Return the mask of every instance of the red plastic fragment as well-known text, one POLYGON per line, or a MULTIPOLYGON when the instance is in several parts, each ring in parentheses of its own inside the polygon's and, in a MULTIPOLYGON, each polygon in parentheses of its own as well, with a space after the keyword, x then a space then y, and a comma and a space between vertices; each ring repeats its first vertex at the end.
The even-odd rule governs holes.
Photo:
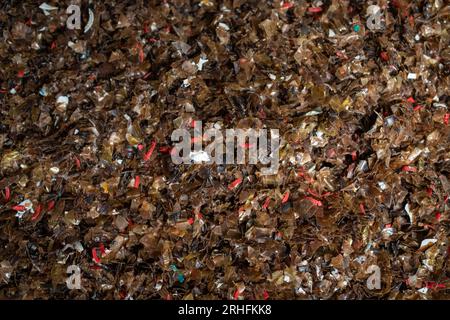
POLYGON ((156 141, 152 141, 151 145, 148 151, 147 150, 147 154, 146 152, 143 158, 145 160, 143 161, 148 161, 153 153, 156 146, 156 141))
POLYGON ((81 167, 81 163, 78 157, 75 156, 75 164, 78 169, 82 168, 81 167))
POLYGON ((270 197, 267 197, 262 207, 263 209, 267 209, 270 203, 270 199, 271 201, 270 197))
POLYGON ((387 52, 384 51, 380 53, 380 56, 382 60, 387 61, 389 60, 389 56, 387 52))
POLYGON ((409 172, 416 172, 417 170, 417 168, 406 165, 405 164, 402 168, 402 171, 409 172))
POLYGON ((289 2, 284 2, 282 8, 284 9, 288 9, 294 6, 293 3, 289 2))
POLYGON ((288 190, 284 195, 282 199, 282 203, 286 203, 288 201, 290 193, 289 192, 288 190))
POLYGON ((26 207, 22 205, 15 205, 17 206, 12 206, 14 207, 10 208, 16 211, 22 211, 26 210, 26 207))
POLYGON ((187 222, 191 225, 194 223, 194 218, 190 217, 192 218, 189 218, 187 222))
POLYGON ((449 124, 450 114, 450 113, 446 113, 444 116, 444 124, 447 125, 449 124))
POLYGON ((54 200, 50 200, 52 201, 48 202, 47 209, 47 211, 51 211, 54 207, 55 206, 55 202, 54 200))
POLYGON ((313 190, 309 188, 307 190, 308 193, 315 197, 321 198, 320 197, 320 195, 316 192, 313 190))
POLYGON ((409 97, 409 99, 408 97, 406 101, 410 103, 415 103, 415 99, 413 97, 409 97))
POLYGON ((442 284, 434 282, 426 282, 426 288, 431 289, 435 289, 440 288, 445 289, 446 287, 446 285, 444 284, 442 284))
POLYGON ((264 289, 263 295, 263 299, 266 300, 269 298, 269 295, 267 291, 265 290, 264 289))
POLYGON ((336 57, 337 56, 340 58, 347 60, 348 58, 348 56, 344 53, 341 51, 337 51, 336 53, 336 57))
POLYGON ((23 78, 25 74, 25 71, 23 70, 19 70, 17 74, 18 79, 19 78, 23 78))
POLYGON ((359 206, 361 214, 364 214, 362 215, 366 214, 365 208, 363 203, 360 203, 359 206))
POLYGON ((238 289, 235 290, 237 291, 235 291, 233 296, 234 298, 234 300, 238 300, 240 294, 238 289))
POLYGON ((172 153, 172 149, 174 149, 169 146, 163 146, 159 148, 159 152, 161 153, 170 154, 172 153))
POLYGON ((322 8, 320 7, 310 7, 309 9, 308 7, 308 12, 313 13, 317 13, 322 12, 322 8))
POLYGON ((233 182, 229 184, 228 188, 229 190, 233 190, 236 187, 242 182, 242 178, 239 178, 233 181, 233 182))
POLYGON ((306 197, 304 198, 308 200, 316 206, 323 206, 322 202, 318 200, 311 197, 307 197, 309 196, 306 197))
POLYGON ((102 255, 106 253, 105 248, 103 243, 100 243, 99 247, 100 251, 102 254, 102 255))
POLYGON ((140 177, 138 174, 136 177, 135 175, 134 186, 135 189, 139 188, 140 181, 140 177))
POLYGON ((34 213, 31 218, 32 222, 33 221, 37 220, 40 215, 40 214, 42 210, 42 205, 40 204, 39 203, 34 213))
POLYGON ((144 61, 145 57, 142 45, 139 43, 136 44, 136 49, 140 50, 139 51, 139 60, 141 64, 144 61))
POLYGON ((8 201, 9 201, 10 197, 10 189, 11 188, 7 187, 5 189, 5 200, 8 201))
POLYGON ((94 261, 94 262, 99 263, 100 263, 100 260, 98 256, 97 255, 97 248, 92 248, 92 257, 94 261))

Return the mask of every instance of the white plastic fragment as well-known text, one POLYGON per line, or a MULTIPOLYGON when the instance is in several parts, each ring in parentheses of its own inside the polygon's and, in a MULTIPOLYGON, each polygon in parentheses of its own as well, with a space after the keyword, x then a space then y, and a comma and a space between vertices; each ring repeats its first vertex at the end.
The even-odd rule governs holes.
POLYGON ((305 116, 314 116, 320 114, 322 114, 322 110, 320 109, 315 109, 317 110, 313 110, 306 113, 305 116))
POLYGON ((408 73, 407 79, 412 80, 418 79, 417 78, 417 77, 416 73, 408 73))
POLYGON ((410 219, 410 222, 413 223, 414 217, 413 218, 413 213, 410 211, 410 207, 408 202, 405 206, 405 210, 407 213, 410 219))
POLYGON ((202 72, 203 66, 207 61, 208 63, 208 59, 201 57, 200 56, 199 62, 197 64, 197 68, 200 72, 201 70, 202 72))
POLYGON ((418 292, 425 294, 428 292, 428 288, 425 287, 420 289, 419 288, 418 292))
POLYGON ((421 149, 416 147, 411 153, 408 157, 408 162, 413 162, 422 152, 422 150, 421 149))
POLYGON ((80 241, 76 241, 74 244, 74 248, 79 252, 80 252, 80 253, 84 251, 84 250, 83 246, 80 241))
POLYGON ((34 50, 39 50, 40 48, 39 44, 35 41, 33 41, 31 45, 31 48, 34 50))
POLYGON ((58 174, 60 170, 58 167, 51 167, 50 170, 53 174, 58 174))
POLYGON ((39 91, 39 93, 40 95, 45 97, 45 96, 49 95, 48 94, 45 88, 43 86, 39 91))
POLYGON ((24 214, 28 211, 30 210, 33 214, 34 212, 33 207, 33 203, 28 199, 25 200, 18 204, 18 206, 22 206, 25 207, 25 210, 17 211, 16 215, 15 216, 20 219, 21 219, 24 214))
POLYGON ((69 98, 66 96, 60 96, 58 97, 56 102, 58 106, 64 108, 68 105, 69 101, 69 98))
POLYGON ((394 123, 395 122, 395 118, 394 116, 390 116, 385 119, 385 123, 387 127, 391 127, 394 123))
POLYGON ((356 170, 358 172, 364 172, 368 171, 369 167, 368 168, 368 164, 366 160, 360 160, 358 164, 356 170))
POLYGON ((220 23, 217 25, 226 31, 229 31, 230 29, 228 25, 221 22, 222 23, 220 23))
POLYGON ((50 15, 50 12, 48 11, 57 10, 58 8, 59 7, 55 7, 48 4, 44 2, 45 3, 43 3, 38 7, 42 10, 43 10, 45 16, 46 14, 46 16, 50 15))
POLYGON ((437 241, 437 239, 426 239, 421 242, 420 249, 426 248, 432 244, 436 243, 437 241))
POLYGON ((382 231, 383 236, 388 237, 392 236, 395 232, 395 229, 391 227, 385 227, 382 231))
POLYGON ((378 185, 382 190, 386 190, 387 186, 385 182, 384 181, 380 181, 379 180, 378 185))

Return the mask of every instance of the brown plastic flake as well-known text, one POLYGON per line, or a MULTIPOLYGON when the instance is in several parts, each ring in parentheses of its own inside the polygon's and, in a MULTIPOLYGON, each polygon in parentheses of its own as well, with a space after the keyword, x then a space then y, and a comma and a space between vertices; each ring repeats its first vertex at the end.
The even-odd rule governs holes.
POLYGON ((392 1, 327 0, 253 1, 234 0, 156 1, 46 1, 50 9, 35 1, 2 1, 0 8, 0 227, 0 299, 449 299, 450 160, 449 97, 450 44, 448 3, 442 0, 392 1), (237 128, 276 128, 280 130, 280 165, 277 175, 262 176, 259 165, 175 165, 171 160, 171 132, 178 128, 192 129, 192 121, 202 121, 204 127, 237 128), (382 9, 382 29, 368 29, 366 10, 370 3, 382 9), (66 25, 69 4, 81 5, 81 29, 70 30, 66 25), (67 288, 68 266, 80 267, 81 289, 67 288), (368 284, 372 266, 380 267, 381 288, 372 290, 368 284), (95 16, 92 27, 84 33, 90 8, 95 16))

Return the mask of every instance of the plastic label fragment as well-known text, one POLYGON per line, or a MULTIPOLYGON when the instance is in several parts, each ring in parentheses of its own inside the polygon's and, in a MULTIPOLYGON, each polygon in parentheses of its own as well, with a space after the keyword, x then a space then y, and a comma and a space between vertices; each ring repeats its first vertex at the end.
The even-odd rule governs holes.
POLYGON ((235 180, 231 183, 230 184, 228 187, 229 190, 232 190, 238 186, 242 181, 242 180, 243 179, 239 178, 235 180))

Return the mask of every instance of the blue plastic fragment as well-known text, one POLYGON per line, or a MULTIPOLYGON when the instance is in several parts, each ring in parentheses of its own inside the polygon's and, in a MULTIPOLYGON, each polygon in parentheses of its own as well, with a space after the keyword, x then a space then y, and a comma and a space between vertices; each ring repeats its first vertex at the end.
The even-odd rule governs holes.
POLYGON ((171 270, 173 271, 177 271, 178 270, 176 266, 173 264, 171 265, 170 266, 171 270))

